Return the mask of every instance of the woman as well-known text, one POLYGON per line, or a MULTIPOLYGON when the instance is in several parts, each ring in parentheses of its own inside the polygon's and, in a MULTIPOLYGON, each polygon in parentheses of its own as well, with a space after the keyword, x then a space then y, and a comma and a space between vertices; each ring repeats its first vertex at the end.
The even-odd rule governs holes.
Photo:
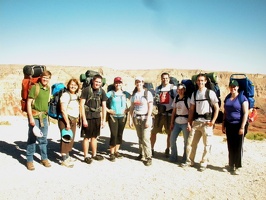
POLYGON ((178 95, 177 96, 174 101, 172 105, 173 109, 171 119, 170 129, 172 130, 170 138, 170 148, 171 146, 170 162, 177 162, 178 160, 177 146, 176 143, 177 138, 181 131, 182 131, 184 140, 184 147, 183 156, 181 164, 181 166, 185 166, 185 164, 187 160, 186 150, 187 146, 187 142, 189 134, 189 132, 187 128, 188 124, 188 114, 189 110, 190 98, 185 95, 186 87, 184 84, 179 84, 177 90, 178 95))
POLYGON ((118 77, 114 78, 113 90, 109 91, 106 95, 108 99, 108 101, 107 101, 109 105, 107 109, 108 117, 108 123, 110 130, 111 133, 110 138, 110 161, 114 162, 116 158, 122 158, 122 156, 119 152, 120 145, 122 144, 123 130, 124 132, 125 125, 127 121, 127 114, 129 110, 127 104, 127 98, 130 99, 130 95, 129 93, 122 90, 122 87, 123 81, 121 77, 118 77))
POLYGON ((139 148, 140 154, 137 158, 137 160, 143 160, 143 161, 146 166, 150 166, 152 163, 151 145, 150 138, 150 134, 152 126, 152 115, 151 117, 153 106, 153 97, 150 91, 144 89, 144 79, 141 77, 136 77, 135 80, 135 86, 136 86, 134 90, 131 98, 130 117, 130 127, 132 128, 134 123, 134 125, 136 129, 139 140, 139 148))
POLYGON ((61 134, 64 129, 68 131, 72 130, 73 136, 70 141, 67 141, 63 139, 62 134, 61 135, 61 140, 60 144, 61 150, 62 161, 61 165, 64 166, 69 167, 73 167, 74 165, 73 161, 69 155, 69 154, 73 147, 75 134, 76 130, 76 126, 79 120, 79 94, 78 96, 79 88, 79 83, 77 79, 71 79, 68 81, 67 88, 67 92, 64 92, 60 98, 60 106, 62 117, 58 119, 58 125, 61 134))
POLYGON ((224 120, 222 126, 222 130, 226 135, 227 139, 227 143, 229 155, 229 171, 235 174, 239 174, 242 166, 243 140, 244 140, 245 128, 248 116, 248 100, 243 94, 238 92, 239 86, 237 80, 232 80, 229 85, 230 93, 225 99, 224 104, 224 120))

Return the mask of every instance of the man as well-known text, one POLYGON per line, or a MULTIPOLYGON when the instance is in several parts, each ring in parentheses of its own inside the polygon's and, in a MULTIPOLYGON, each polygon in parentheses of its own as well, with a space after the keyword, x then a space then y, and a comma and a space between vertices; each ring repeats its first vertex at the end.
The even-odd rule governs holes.
POLYGON ((188 129, 190 132, 188 140, 187 148, 188 162, 189 165, 193 166, 197 148, 198 143, 202 135, 203 138, 204 150, 200 164, 200 171, 204 171, 207 167, 209 155, 211 147, 211 141, 213 133, 213 128, 218 115, 219 110, 218 99, 214 91, 210 90, 206 88, 207 78, 205 74, 198 74, 197 77, 196 82, 198 90, 193 93, 191 97, 190 108, 189 112, 188 125, 188 129), (194 121, 192 125, 193 118, 194 121))
POLYGON ((80 101, 80 112, 82 120, 82 125, 81 136, 84 137, 83 141, 84 161, 88 164, 92 163, 92 159, 100 161, 103 160, 103 156, 97 154, 97 138, 100 134, 100 129, 104 127, 104 124, 106 120, 106 103, 107 99, 105 91, 101 88, 102 82, 103 77, 98 74, 93 77, 92 82, 89 86, 83 89, 81 94, 80 101), (92 156, 88 158, 89 144, 91 143, 92 156))
POLYGON ((161 133, 163 132, 162 128, 164 127, 164 129, 167 134, 167 147, 165 151, 165 157, 169 157, 170 152, 169 147, 170 149, 170 137, 171 131, 170 127, 172 110, 172 104, 176 94, 177 87, 172 84, 170 84, 170 74, 165 72, 161 74, 161 85, 157 87, 156 86, 155 93, 158 97, 159 101, 157 105, 158 107, 158 115, 155 116, 154 122, 154 126, 151 132, 151 141, 152 153, 154 156, 154 147, 156 140, 156 135, 159 131, 161 133))
POLYGON ((48 119, 47 114, 48 108, 48 104, 50 93, 50 89, 48 84, 51 77, 51 71, 44 71, 40 77, 40 81, 34 85, 30 89, 27 101, 27 112, 29 125, 28 134, 27 147, 26 151, 27 165, 27 170, 35 170, 33 162, 33 156, 36 150, 36 141, 38 141, 41 157, 41 164, 47 167, 52 167, 48 159, 47 152, 47 148, 48 140, 47 142, 48 126, 48 119), (36 97, 37 90, 39 91, 36 97))

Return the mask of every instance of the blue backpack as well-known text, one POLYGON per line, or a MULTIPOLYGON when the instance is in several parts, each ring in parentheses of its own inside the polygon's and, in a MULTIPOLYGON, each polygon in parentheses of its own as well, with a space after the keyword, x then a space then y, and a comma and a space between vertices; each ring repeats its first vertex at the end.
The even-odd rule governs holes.
POLYGON ((54 119, 62 118, 60 107, 60 98, 64 92, 67 92, 67 90, 64 84, 62 83, 55 83, 57 84, 53 84, 51 88, 52 90, 52 95, 49 102, 48 115, 49 116, 54 119))
POLYGON ((245 95, 248 100, 249 105, 249 109, 254 107, 255 101, 254 96, 255 92, 254 85, 250 79, 249 80, 245 74, 232 74, 230 77, 229 84, 232 80, 236 80, 238 82, 239 86, 239 93, 241 93, 241 92, 245 95))

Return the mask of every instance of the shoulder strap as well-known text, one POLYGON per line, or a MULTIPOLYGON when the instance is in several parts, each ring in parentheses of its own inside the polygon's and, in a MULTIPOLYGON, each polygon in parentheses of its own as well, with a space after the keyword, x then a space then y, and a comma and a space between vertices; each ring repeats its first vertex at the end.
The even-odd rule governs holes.
POLYGON ((146 99, 147 101, 148 99, 148 90, 145 88, 144 92, 144 96, 146 99))
POLYGON ((39 83, 36 83, 35 86, 36 86, 35 91, 34 99, 36 99, 39 94, 40 90, 40 86, 39 83))
POLYGON ((188 100, 188 96, 185 95, 181 100, 178 99, 179 95, 177 95, 175 100, 175 104, 176 103, 180 101, 184 101, 184 103, 187 109, 189 109, 187 101, 188 100))

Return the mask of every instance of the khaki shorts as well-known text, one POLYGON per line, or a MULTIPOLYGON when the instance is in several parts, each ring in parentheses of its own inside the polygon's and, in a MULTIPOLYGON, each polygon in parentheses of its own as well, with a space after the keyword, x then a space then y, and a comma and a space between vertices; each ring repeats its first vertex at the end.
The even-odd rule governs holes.
POLYGON ((171 116, 167 115, 156 115, 154 120, 154 124, 153 128, 151 132, 152 134, 163 133, 163 129, 164 127, 164 131, 168 134, 172 133, 171 132, 170 127, 171 120, 171 116))

